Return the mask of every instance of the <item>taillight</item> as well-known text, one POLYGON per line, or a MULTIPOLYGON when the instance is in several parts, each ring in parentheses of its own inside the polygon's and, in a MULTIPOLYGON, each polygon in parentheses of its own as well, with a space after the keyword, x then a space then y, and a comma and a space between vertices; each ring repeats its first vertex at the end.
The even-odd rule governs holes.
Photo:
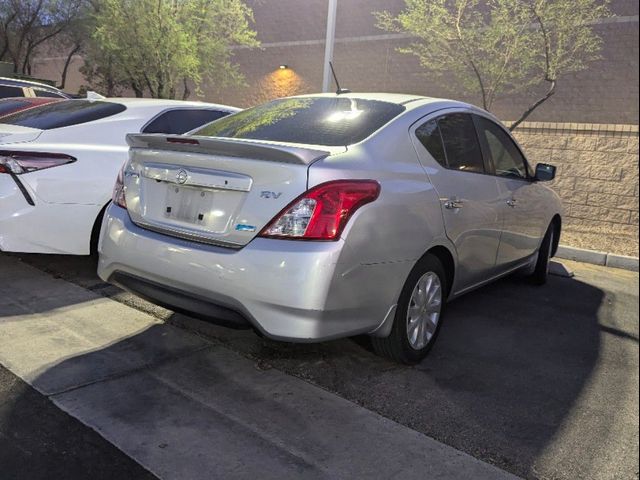
POLYGON ((6 173, 18 175, 21 174, 68 164, 77 161, 74 157, 65 154, 38 152, 26 152, 0 151, 0 173, 6 173))
POLYGON ((266 237, 288 239, 323 240, 335 240, 339 238, 347 222, 358 208, 377 199, 380 192, 380 184, 373 180, 339 180, 321 184, 309 190, 295 200, 275 217, 261 232, 259 236, 266 237))
POLYGON ((127 208, 125 196, 124 175, 124 166, 119 172, 114 187, 112 195, 112 199, 113 203, 123 208, 127 208))

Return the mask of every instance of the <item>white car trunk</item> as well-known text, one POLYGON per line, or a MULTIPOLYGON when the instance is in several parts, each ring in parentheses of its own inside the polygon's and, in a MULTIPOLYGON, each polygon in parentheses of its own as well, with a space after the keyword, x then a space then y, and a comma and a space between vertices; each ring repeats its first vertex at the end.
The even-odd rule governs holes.
POLYGON ((24 143, 31 142, 37 139, 42 134, 43 130, 39 129, 5 124, 0 124, 0 145, 4 144, 19 143, 17 142, 24 143))
POLYGON ((128 139, 131 146, 130 160, 125 173, 126 198, 128 211, 133 222, 143 227, 170 235, 208 243, 234 247, 240 247, 248 243, 285 207, 307 189, 307 170, 311 163, 330 154, 326 151, 275 144, 240 140, 198 137, 168 137, 164 135, 129 135, 128 139), (174 143, 197 140, 198 144, 174 143))

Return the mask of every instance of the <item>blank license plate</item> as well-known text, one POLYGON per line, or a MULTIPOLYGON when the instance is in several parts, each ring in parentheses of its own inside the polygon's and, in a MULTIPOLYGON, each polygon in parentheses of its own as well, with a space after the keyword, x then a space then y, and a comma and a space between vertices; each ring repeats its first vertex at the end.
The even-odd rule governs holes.
POLYGON ((208 220, 208 216, 212 210, 215 194, 213 191, 205 190, 198 188, 172 185, 168 186, 165 201, 164 217, 194 224, 204 224, 208 220))

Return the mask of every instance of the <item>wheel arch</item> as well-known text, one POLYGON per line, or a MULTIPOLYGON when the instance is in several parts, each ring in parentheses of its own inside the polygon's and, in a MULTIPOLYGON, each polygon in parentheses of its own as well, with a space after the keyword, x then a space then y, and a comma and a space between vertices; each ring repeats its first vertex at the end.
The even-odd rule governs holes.
POLYGON ((450 294, 454 283, 456 267, 454 256, 448 248, 442 245, 437 245, 432 247, 424 254, 422 258, 430 254, 436 257, 442 264, 447 275, 447 281, 446 292, 447 298, 450 294))

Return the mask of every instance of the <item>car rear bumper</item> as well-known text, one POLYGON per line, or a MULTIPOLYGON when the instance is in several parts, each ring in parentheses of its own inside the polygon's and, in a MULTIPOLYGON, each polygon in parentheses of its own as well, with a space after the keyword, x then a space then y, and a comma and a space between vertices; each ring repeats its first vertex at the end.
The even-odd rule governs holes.
POLYGON ((392 279, 400 277, 408 266, 395 264, 360 265, 349 261, 351 256, 342 240, 335 242, 308 242, 257 238, 241 249, 231 249, 191 242, 140 228, 132 222, 126 210, 111 204, 105 214, 99 248, 100 255, 98 273, 101 278, 175 310, 195 312, 198 316, 211 318, 222 324, 237 323, 231 326, 241 326, 242 320, 268 337, 280 340, 303 342, 324 340, 375 331, 393 308, 400 288, 392 279))

